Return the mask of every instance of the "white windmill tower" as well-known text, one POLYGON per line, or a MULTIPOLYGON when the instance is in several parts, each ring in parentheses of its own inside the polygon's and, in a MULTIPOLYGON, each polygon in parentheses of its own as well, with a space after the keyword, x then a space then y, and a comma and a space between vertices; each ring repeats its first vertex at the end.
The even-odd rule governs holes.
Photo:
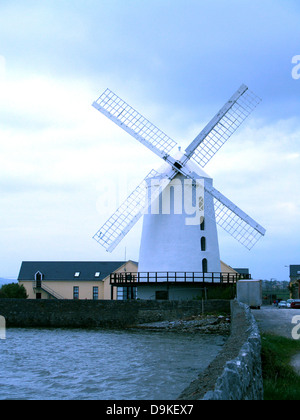
POLYGON ((113 250, 140 218, 144 215, 139 261, 139 272, 170 272, 174 273, 185 272, 220 273, 220 259, 216 223, 250 250, 266 230, 212 186, 212 179, 203 171, 204 167, 260 102, 259 98, 249 90, 247 86, 242 85, 223 107, 184 151, 171 156, 170 152, 178 144, 160 130, 129 105, 108 89, 92 104, 95 108, 163 159, 164 163, 157 171, 152 170, 93 237, 109 252, 113 250), (185 211, 184 193, 190 197, 190 208, 194 208, 197 220, 196 224, 190 212, 185 211), (166 191, 171 211, 163 212, 162 197, 166 191), (174 201, 175 189, 169 186, 179 187, 179 200, 174 201), (202 189, 198 186, 202 186, 204 203, 196 192, 202 189), (178 211, 177 205, 181 205, 182 211, 178 211), (200 214, 198 205, 200 199, 200 214), (182 196, 180 191, 182 185, 182 196))

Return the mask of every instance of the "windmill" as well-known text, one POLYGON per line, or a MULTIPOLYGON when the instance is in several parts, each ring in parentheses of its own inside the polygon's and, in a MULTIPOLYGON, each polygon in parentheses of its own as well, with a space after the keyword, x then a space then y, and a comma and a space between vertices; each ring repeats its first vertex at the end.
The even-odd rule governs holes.
POLYGON ((211 159, 256 107, 261 100, 243 84, 184 151, 170 155, 177 143, 154 125, 114 93, 108 89, 92 104, 95 108, 148 148, 163 160, 163 166, 157 170, 152 170, 94 236, 95 240, 109 252, 113 250, 143 215, 143 225, 139 261, 139 272, 197 272, 214 273, 220 272, 220 258, 216 223, 243 245, 250 250, 265 233, 265 229, 244 212, 214 187, 211 177, 202 170, 211 159), (188 214, 176 211, 174 202, 171 212, 164 214, 161 210, 161 199, 163 194, 175 180, 186 186, 190 180, 191 194, 195 209, 199 205, 202 212, 197 223, 187 223, 188 214), (202 185, 203 192, 202 201, 196 202, 195 195, 196 186, 202 185), (157 212, 149 211, 152 207, 156 208, 157 212))

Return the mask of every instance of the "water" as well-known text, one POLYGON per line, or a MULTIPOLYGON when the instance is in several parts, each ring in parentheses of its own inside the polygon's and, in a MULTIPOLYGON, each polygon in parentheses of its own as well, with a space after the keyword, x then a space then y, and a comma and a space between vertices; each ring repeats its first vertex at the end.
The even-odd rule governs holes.
POLYGON ((105 400, 130 400, 175 399, 192 380, 216 357, 225 341, 224 337, 182 334, 166 332, 103 330, 41 329, 7 329, 6 340, 0 340, 0 399, 62 400, 86 400, 90 399, 105 400))

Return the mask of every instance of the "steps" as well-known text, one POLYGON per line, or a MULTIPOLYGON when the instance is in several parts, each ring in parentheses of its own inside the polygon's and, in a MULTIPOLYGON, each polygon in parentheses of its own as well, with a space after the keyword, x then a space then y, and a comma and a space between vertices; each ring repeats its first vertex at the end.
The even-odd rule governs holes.
POLYGON ((34 282, 33 288, 36 290, 36 289, 45 291, 48 295, 55 299, 65 299, 63 296, 56 292, 52 289, 45 285, 43 282, 39 281, 40 282, 34 282))

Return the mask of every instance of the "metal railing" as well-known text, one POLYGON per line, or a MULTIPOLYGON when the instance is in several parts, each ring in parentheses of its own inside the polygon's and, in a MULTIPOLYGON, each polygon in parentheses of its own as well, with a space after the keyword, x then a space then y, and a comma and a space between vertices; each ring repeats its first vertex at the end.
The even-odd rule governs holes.
POLYGON ((40 281, 34 281, 33 284, 33 288, 35 289, 39 289, 44 291, 56 299, 65 299, 64 297, 47 286, 43 282, 39 280, 40 281))
POLYGON ((123 272, 119 273, 110 273, 110 284, 115 286, 122 285, 132 285, 137 286, 140 284, 153 284, 161 282, 172 283, 204 283, 233 284, 242 279, 251 279, 251 275, 247 274, 214 272, 207 273, 199 272, 123 272))

